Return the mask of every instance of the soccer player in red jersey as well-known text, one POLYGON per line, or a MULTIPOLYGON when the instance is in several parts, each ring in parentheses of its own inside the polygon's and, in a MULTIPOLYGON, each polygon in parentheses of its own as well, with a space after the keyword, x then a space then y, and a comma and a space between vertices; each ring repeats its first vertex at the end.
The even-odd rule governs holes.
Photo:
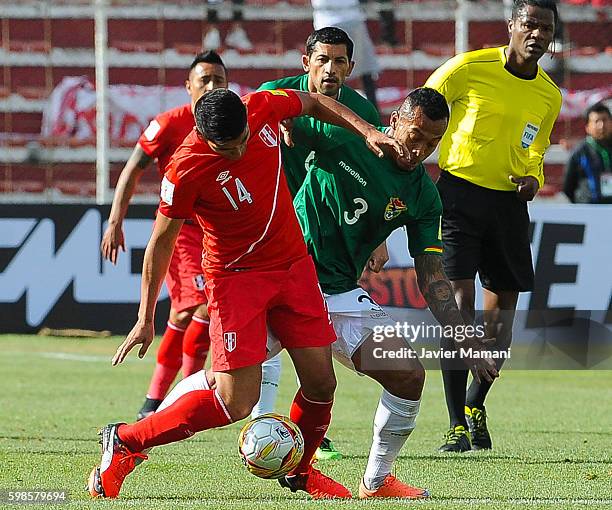
MULTIPOLYGON (((171 308, 167 326, 157 353, 157 363, 142 407, 138 414, 139 420, 155 411, 163 399, 181 367, 184 377, 200 370, 204 365, 209 346, 209 324, 201 265, 202 249, 202 230, 192 219, 187 219, 179 234, 166 278, 166 283, 170 293, 171 308)), ((125 250, 122 223, 137 182, 144 171, 157 159, 161 179, 172 155, 195 126, 192 106, 203 93, 214 89, 227 87, 226 69, 219 55, 212 51, 196 55, 191 65, 185 87, 191 98, 191 102, 162 113, 155 117, 141 136, 118 180, 108 223, 101 245, 102 256, 115 264, 120 250, 125 250)))
POLYGON ((301 382, 289 414, 302 432, 305 444, 303 460, 283 483, 293 491, 304 490, 315 498, 351 498, 348 489, 311 467, 312 458, 330 422, 335 383, 330 346, 335 337, 312 262, 307 252, 281 165, 280 121, 304 114, 347 128, 364 137, 372 150, 382 156, 382 147, 402 153, 402 147, 333 99, 321 95, 287 90, 274 90, 250 94, 241 99, 231 91, 220 89, 206 94, 197 101, 194 111, 197 129, 188 136, 172 158, 162 184, 160 212, 144 256, 139 319, 113 358, 113 366, 122 362, 130 350, 141 344, 138 356, 143 357, 154 337, 153 322, 156 301, 177 237, 185 219, 195 216, 204 233, 204 270, 211 326, 212 365, 217 388, 192 391, 182 396, 166 408, 133 424, 110 424, 102 429, 102 463, 92 470, 87 488, 93 497, 117 497, 123 481, 148 448, 184 439, 199 431, 223 426, 248 416, 259 397, 262 363, 266 357, 267 325, 290 354, 301 382))

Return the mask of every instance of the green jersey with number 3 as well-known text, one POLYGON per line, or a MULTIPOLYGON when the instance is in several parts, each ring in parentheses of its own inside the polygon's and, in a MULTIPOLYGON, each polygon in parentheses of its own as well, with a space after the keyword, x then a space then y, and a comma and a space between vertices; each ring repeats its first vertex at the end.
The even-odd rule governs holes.
POLYGON ((301 117, 294 122, 293 141, 315 151, 314 159, 305 179, 293 201, 309 252, 314 257, 321 286, 325 293, 336 294, 358 288, 357 282, 373 250, 378 246, 398 227, 405 227, 408 237, 408 247, 412 257, 427 253, 442 254, 442 246, 440 230, 441 202, 437 189, 421 163, 412 171, 401 170, 390 158, 379 158, 369 150, 362 139, 343 129, 330 126, 323 127, 320 122, 311 118, 301 117))
MULTIPOLYGON (((302 184, 312 160, 311 150, 298 144, 291 148, 283 144, 282 149, 282 160, 290 193, 294 196, 302 184)), ((340 89, 336 99, 370 123, 376 125, 380 125, 380 117, 374 105, 350 87, 343 85, 340 89)), ((257 90, 292 89, 308 92, 308 74, 298 75, 264 83, 257 90)), ((331 125, 324 125, 325 130, 331 125)))

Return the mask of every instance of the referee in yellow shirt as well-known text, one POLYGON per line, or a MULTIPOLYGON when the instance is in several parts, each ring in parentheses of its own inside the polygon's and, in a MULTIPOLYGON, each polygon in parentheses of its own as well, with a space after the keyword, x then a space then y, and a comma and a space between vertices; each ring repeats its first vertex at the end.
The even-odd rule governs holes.
MULTIPOLYGON (((437 185, 443 202, 442 234, 444 245, 444 265, 460 309, 466 321, 474 322, 475 277, 478 272, 483 288, 485 325, 488 337, 496 338, 495 349, 506 349, 511 343, 513 322, 519 292, 532 290, 534 278, 528 231, 530 222, 527 206, 544 183, 543 164, 544 154, 550 143, 550 135, 562 103, 560 90, 537 63, 551 44, 558 16, 555 0, 515 0, 508 26, 510 38, 508 46, 474 51, 455 56, 434 72, 425 84, 443 94, 451 107, 449 126, 441 142, 439 164, 442 171, 437 185)), ((451 425, 440 451, 453 452, 491 448, 491 438, 487 428, 484 401, 492 383, 472 381, 466 394, 468 371, 453 365, 451 360, 442 364, 443 382, 451 425)))

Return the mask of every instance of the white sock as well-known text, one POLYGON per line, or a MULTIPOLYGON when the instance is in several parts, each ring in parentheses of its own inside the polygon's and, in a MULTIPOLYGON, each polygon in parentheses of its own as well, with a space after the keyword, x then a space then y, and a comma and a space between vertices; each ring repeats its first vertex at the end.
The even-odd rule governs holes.
POLYGON ((209 390, 210 388, 207 379, 205 370, 201 370, 179 381, 164 399, 158 408, 157 413, 171 405, 182 396, 190 391, 199 390, 209 390))
POLYGON ((265 361, 262 365, 262 380, 260 394, 260 399, 254 407, 251 413, 251 418, 255 418, 263 414, 274 412, 275 408, 278 386, 281 374, 281 355, 279 354, 265 361))
POLYGON ((374 419, 373 441, 364 477, 364 483, 367 489, 374 490, 380 487, 391 470, 392 466, 404 444, 415 427, 417 417, 420 405, 420 400, 416 401, 399 398, 384 390, 383 391, 374 419))

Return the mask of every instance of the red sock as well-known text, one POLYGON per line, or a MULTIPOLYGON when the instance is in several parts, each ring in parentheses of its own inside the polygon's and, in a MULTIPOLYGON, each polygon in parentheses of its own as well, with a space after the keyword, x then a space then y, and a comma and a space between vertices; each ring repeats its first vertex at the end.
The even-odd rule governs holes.
POLYGON ((157 354, 157 362, 163 365, 180 369, 182 361, 183 340, 186 330, 175 325, 168 321, 166 330, 162 338, 157 354))
POLYGON ((214 390, 194 390, 183 395, 174 403, 167 408, 133 424, 124 424, 119 427, 118 432, 120 438, 132 452, 139 452, 145 449, 185 439, 200 431, 224 426, 232 422, 221 399, 214 390))
POLYGON ((168 326, 162 338, 157 355, 157 363, 147 393, 148 398, 159 400, 163 399, 176 376, 182 364, 182 343, 184 332, 186 331, 168 322, 168 326))
POLYGON ((290 412, 290 418, 300 429, 304 438, 304 454, 299 464, 292 472, 292 474, 308 473, 312 459, 326 432, 331 420, 331 409, 334 402, 316 402, 308 400, 304 397, 300 387, 293 401, 290 412))
POLYGON ((185 353, 183 353, 182 358, 182 367, 183 379, 203 369, 206 361, 206 357, 192 357, 185 353))
POLYGON ((185 332, 182 346, 183 352, 182 367, 183 377, 187 377, 203 368, 210 345, 209 326, 209 321, 198 317, 194 315, 185 332))

